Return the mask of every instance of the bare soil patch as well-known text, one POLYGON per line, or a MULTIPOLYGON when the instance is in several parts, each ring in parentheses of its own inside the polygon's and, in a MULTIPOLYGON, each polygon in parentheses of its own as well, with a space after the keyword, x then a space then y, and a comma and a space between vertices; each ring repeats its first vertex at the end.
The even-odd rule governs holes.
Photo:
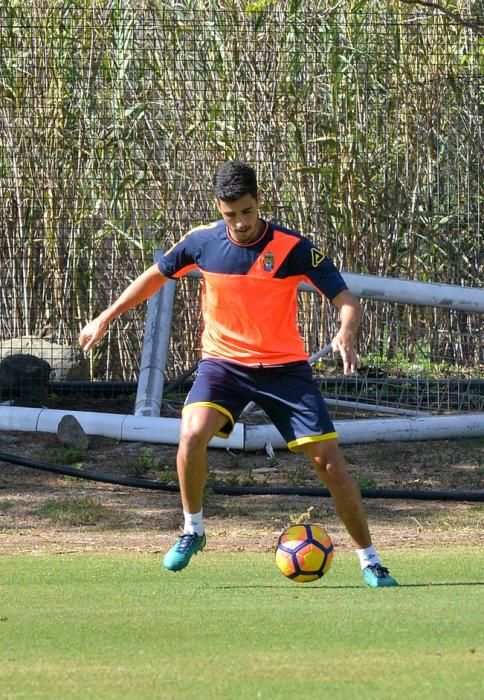
MULTIPOLYGON (((171 544, 181 525, 181 508, 178 494, 97 483, 8 464, 0 460, 0 554, 34 554, 80 552, 162 552, 171 544)), ((483 489, 484 439, 411 443, 383 443, 349 446, 344 449, 350 469, 362 488, 396 488, 452 490, 476 490, 483 489)), ((291 520, 308 518, 323 523, 340 550, 353 547, 328 498, 288 496, 216 496, 207 489, 205 507, 208 541, 207 549, 234 551, 270 551, 279 532, 291 520)), ((375 543, 380 550, 396 547, 423 547, 434 543, 465 545, 482 543, 483 505, 473 502, 402 500, 365 498, 365 503, 375 543)), ((62 446, 55 435, 35 433, 2 433, 0 437, 0 451, 42 461, 55 462, 111 474, 135 476, 176 484, 175 447, 142 443, 122 443, 106 438, 90 437, 88 450, 74 451, 62 446)), ((266 453, 232 453, 225 450, 209 450, 210 481, 237 485, 320 485, 303 456, 279 450, 272 460, 266 453)))

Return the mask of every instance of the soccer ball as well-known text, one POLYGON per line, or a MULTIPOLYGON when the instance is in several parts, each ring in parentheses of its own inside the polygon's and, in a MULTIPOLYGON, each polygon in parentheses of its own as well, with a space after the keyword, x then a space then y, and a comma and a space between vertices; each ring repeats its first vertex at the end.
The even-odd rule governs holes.
POLYGON ((332 561, 334 550, 332 540, 321 526, 316 524, 291 525, 281 533, 278 540, 275 555, 277 566, 283 574, 295 582, 302 583, 314 581, 325 575, 329 569, 332 561))

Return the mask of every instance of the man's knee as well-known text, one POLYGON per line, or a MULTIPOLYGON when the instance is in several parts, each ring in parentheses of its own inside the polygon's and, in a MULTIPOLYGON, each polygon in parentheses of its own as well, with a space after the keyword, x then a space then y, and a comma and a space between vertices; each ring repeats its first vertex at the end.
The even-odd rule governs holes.
POLYGON ((183 452, 189 452, 198 451, 206 448, 211 438, 210 431, 202 424, 196 424, 190 423, 184 425, 182 422, 180 433, 179 450, 183 452))
POLYGON ((324 481, 329 481, 333 483, 344 482, 351 478, 349 474, 343 453, 338 444, 337 440, 329 440, 312 443, 308 445, 305 451, 317 472, 324 481))
POLYGON ((212 409, 207 411, 206 407, 197 408, 184 412, 181 422, 179 448, 183 451, 198 451, 207 448, 209 442, 218 431, 226 419, 219 413, 212 409))

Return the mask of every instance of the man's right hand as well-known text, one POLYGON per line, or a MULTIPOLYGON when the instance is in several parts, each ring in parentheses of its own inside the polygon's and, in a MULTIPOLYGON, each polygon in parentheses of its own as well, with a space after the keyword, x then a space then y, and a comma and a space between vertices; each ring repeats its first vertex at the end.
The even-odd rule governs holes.
POLYGON ((145 300, 160 289, 168 280, 159 270, 158 265, 154 263, 138 277, 126 288, 115 302, 98 316, 84 326, 79 336, 79 345, 83 348, 85 352, 89 352, 96 343, 103 337, 106 332, 110 322, 126 311, 132 308, 145 300))

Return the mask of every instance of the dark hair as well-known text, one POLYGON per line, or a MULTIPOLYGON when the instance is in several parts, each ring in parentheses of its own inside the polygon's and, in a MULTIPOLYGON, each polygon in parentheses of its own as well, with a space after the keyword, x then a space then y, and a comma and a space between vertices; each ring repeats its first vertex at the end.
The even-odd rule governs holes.
POLYGON ((213 178, 213 187, 216 198, 229 202, 237 200, 247 194, 251 194, 256 199, 258 192, 257 177, 253 168, 240 161, 229 161, 218 167, 213 178))

